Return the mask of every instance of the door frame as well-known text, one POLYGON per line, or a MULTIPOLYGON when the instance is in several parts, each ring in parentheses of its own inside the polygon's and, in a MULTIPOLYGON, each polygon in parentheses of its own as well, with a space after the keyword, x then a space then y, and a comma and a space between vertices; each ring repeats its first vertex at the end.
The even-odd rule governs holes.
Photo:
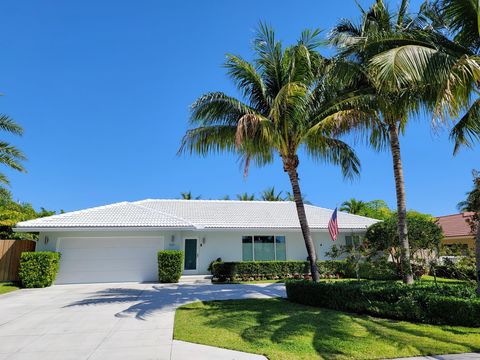
POLYGON ((182 273, 186 275, 191 275, 198 274, 199 270, 198 268, 199 252, 199 237, 195 236, 185 236, 183 240, 183 250, 185 255, 186 253, 186 240, 196 240, 196 268, 194 269, 186 270, 185 267, 186 256, 184 256, 183 266, 182 273))

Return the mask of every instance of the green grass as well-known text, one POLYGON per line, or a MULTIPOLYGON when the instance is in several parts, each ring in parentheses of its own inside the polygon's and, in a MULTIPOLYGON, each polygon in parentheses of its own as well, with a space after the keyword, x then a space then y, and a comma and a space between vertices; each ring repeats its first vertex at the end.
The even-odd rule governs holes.
POLYGON ((250 299, 248 300, 198 302, 180 307, 176 312, 174 334, 175 339, 264 355, 272 360, 301 359, 333 359, 337 360, 352 359, 376 359, 450 353, 474 352, 480 350, 480 329, 419 324, 374 318, 296 304, 280 299, 250 299))
POLYGON ((8 282, 0 282, 0 295, 3 294, 13 291, 18 289, 18 288, 14 283, 8 282))
MULTIPOLYGON (((461 280, 455 279, 443 278, 437 277, 437 282, 440 283, 465 283, 472 282, 469 280, 461 280)), ((420 280, 423 281, 434 282, 434 277, 429 275, 423 275, 420 280)))

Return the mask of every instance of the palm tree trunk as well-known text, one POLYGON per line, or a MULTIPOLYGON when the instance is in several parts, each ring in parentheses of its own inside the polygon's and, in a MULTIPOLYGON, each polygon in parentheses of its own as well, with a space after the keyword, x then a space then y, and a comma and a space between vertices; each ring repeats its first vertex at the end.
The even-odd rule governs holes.
POLYGON ((476 260, 477 280, 477 294, 480 295, 480 218, 476 225, 476 229, 475 248, 476 260))
POLYGON ((315 247, 311 235, 306 215, 304 203, 299 184, 297 169, 299 161, 297 156, 289 159, 284 159, 284 170, 288 173, 291 184, 301 229, 308 255, 313 282, 319 282, 319 274, 317 264, 317 257, 315 247))
POLYGON ((410 260, 410 252, 408 236, 408 232, 406 218, 406 199, 404 178, 403 171, 398 133, 398 128, 394 125, 390 125, 389 128, 390 143, 393 162, 394 174, 396 189, 399 237, 401 256, 401 266, 403 279, 403 283, 410 284, 414 283, 412 268, 410 260))

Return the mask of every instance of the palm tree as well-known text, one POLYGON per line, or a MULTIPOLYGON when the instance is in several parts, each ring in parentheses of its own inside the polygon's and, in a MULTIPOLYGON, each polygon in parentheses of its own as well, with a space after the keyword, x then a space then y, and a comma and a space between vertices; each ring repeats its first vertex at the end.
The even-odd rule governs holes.
POLYGON ((381 47, 376 47, 370 44, 376 43, 385 37, 398 38, 410 36, 414 38, 418 30, 416 25, 418 21, 410 17, 407 12, 408 1, 403 0, 397 13, 391 13, 382 0, 377 0, 368 11, 360 8, 362 16, 360 24, 356 24, 348 20, 342 20, 331 32, 330 40, 339 50, 339 56, 334 71, 344 75, 343 79, 361 90, 366 94, 370 94, 371 107, 375 107, 378 111, 380 116, 371 121, 360 121, 355 124, 347 123, 343 126, 347 129, 357 128, 361 133, 367 134, 368 141, 375 150, 390 149, 392 156, 395 184, 397 203, 399 240, 401 245, 401 257, 403 281, 408 284, 414 283, 412 268, 410 261, 410 250, 406 217, 406 195, 400 144, 400 136, 403 132, 411 114, 417 112, 420 106, 420 95, 426 88, 421 89, 415 88, 399 91, 380 88, 376 80, 376 73, 372 72, 369 67, 373 57, 385 49, 390 44, 386 43, 381 47))
POLYGON ((267 201, 282 201, 286 200, 282 197, 282 191, 281 191, 277 193, 276 194, 274 186, 270 187, 272 188, 268 188, 263 191, 262 190, 261 196, 262 200, 267 201))
POLYGON ((364 209, 365 211, 366 205, 366 203, 360 200, 357 200, 353 198, 349 199, 351 200, 345 201, 343 202, 340 208, 340 211, 344 211, 349 213, 352 214, 361 214, 364 209))
POLYGON ((244 162, 246 175, 251 161, 260 166, 272 163, 276 154, 281 158, 284 172, 288 174, 295 200, 298 217, 309 258, 313 280, 318 282, 317 256, 307 219, 297 171, 300 161, 298 153, 301 148, 313 159, 340 165, 344 175, 350 177, 359 173, 359 162, 353 150, 345 143, 327 133, 322 125, 324 120, 345 117, 358 116, 360 109, 349 101, 342 102, 342 96, 346 96, 334 81, 326 82, 326 66, 328 61, 315 50, 320 44, 318 37, 320 31, 304 31, 295 45, 285 48, 276 40, 273 30, 265 25, 261 24, 254 42, 255 58, 253 62, 249 62, 238 56, 228 54, 225 66, 229 75, 243 96, 239 99, 220 92, 208 93, 200 97, 192 106, 191 127, 184 136, 179 151, 204 155, 214 152, 225 151, 239 154, 244 162))
MULTIPOLYGON (((24 154, 14 146, 5 141, 0 141, 0 163, 10 168, 22 172, 26 172, 21 162, 27 159, 24 154)), ((0 130, 12 134, 21 136, 23 135, 23 131, 22 127, 14 122, 11 118, 4 114, 0 114, 0 130)), ((9 181, 6 175, 0 172, 0 183, 7 185, 9 185, 9 181)))
POLYGON ((195 197, 193 196, 191 191, 187 191, 189 192, 181 192, 181 198, 184 200, 197 200, 201 199, 201 195, 199 195, 195 197))
MULTIPOLYGON (((295 202, 295 198, 293 193, 288 191, 286 193, 285 201, 288 201, 295 202)), ((307 201, 306 195, 302 195, 302 199, 304 203, 305 204, 310 205, 312 204, 308 199, 307 201)))
POLYGON ((236 195, 237 199, 241 201, 254 201, 255 199, 255 194, 249 194, 246 192, 244 192, 244 193, 236 195))
POLYGON ((454 119, 460 117, 451 130, 450 137, 455 143, 454 154, 463 146, 471 146, 480 139, 480 99, 478 95, 480 80, 480 8, 476 0, 436 0, 425 2, 421 9, 422 27, 415 37, 404 37, 400 40, 391 36, 386 36, 374 46, 392 45, 372 58, 371 67, 376 74, 381 88, 400 89, 429 86, 430 90, 423 99, 426 106, 433 111, 434 120, 454 119))
POLYGON ((468 211, 474 213, 471 224, 472 231, 476 233, 475 242, 476 265, 477 273, 477 294, 480 294, 480 173, 474 170, 472 173, 473 177, 473 187, 471 191, 467 193, 467 198, 463 201, 458 204, 460 211, 468 211))

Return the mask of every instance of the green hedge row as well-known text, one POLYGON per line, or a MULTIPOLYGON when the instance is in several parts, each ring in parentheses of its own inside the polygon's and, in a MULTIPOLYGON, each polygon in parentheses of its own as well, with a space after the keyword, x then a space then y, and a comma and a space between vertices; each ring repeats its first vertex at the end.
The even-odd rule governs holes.
POLYGON ((179 250, 164 250, 158 252, 158 275, 160 283, 177 283, 179 280, 182 274, 183 261, 184 257, 183 252, 179 250))
MULTIPOLYGON (((308 276, 310 272, 309 263, 306 261, 256 261, 224 262, 218 261, 211 264, 211 271, 214 279, 221 282, 228 281, 246 280, 302 278, 308 276)), ((320 275, 323 278, 356 278, 356 272, 353 266, 348 262, 344 260, 328 260, 317 262, 320 275)), ((370 264, 372 263, 362 263, 359 267, 359 274, 361 278, 389 280, 398 278, 395 267, 392 263, 370 264)))
POLYGON ((51 286, 55 280, 59 268, 60 260, 60 253, 56 252, 22 252, 20 259, 19 276, 23 287, 28 288, 41 288, 51 286))
POLYGON ((338 310, 408 321, 428 323, 479 327, 480 323, 480 299, 476 297, 475 287, 467 285, 442 284, 436 287, 432 284, 418 284, 411 286, 405 285, 399 282, 345 281, 326 282, 316 283, 308 281, 289 280, 286 285, 288 300, 306 305, 328 308, 338 310))

